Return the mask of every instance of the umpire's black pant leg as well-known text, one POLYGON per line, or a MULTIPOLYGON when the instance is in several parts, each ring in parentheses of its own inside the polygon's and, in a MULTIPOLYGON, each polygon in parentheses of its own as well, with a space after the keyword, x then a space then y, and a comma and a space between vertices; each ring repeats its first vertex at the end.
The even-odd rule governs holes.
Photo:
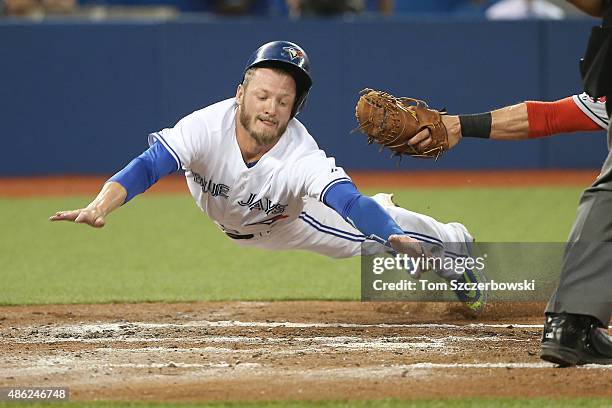
POLYGON ((557 313, 564 312, 594 316, 607 326, 612 318, 612 154, 609 153, 602 169, 602 173, 595 183, 584 192, 581 198, 576 217, 565 252, 559 285, 548 304, 546 312, 557 313))

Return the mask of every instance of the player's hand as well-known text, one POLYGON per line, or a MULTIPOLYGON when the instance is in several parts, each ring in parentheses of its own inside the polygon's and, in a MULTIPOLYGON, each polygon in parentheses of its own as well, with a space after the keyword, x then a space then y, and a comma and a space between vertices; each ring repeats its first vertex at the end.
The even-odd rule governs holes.
POLYGON ((105 217, 125 202, 127 195, 127 190, 119 183, 113 181, 105 183, 95 199, 85 208, 67 211, 59 211, 54 215, 50 217, 50 221, 69 221, 86 224, 99 229, 105 225, 105 217))
POLYGON ((395 252, 399 253, 406 254, 412 257, 420 257, 423 253, 423 249, 420 242, 414 239, 407 235, 396 235, 398 234, 389 236, 388 241, 395 252))
POLYGON ((59 211, 48 219, 51 221, 71 221, 77 223, 83 223, 99 229, 105 225, 105 218, 103 213, 95 207, 86 207, 88 208, 66 211, 59 211))
MULTIPOLYGON (((457 116, 442 115, 441 119, 447 130, 448 141, 450 149, 457 145, 461 140, 460 123, 457 116)), ((416 134, 406 142, 410 145, 422 149, 424 149, 432 143, 432 137, 429 129, 425 128, 416 134)))
POLYGON ((425 128, 416 134, 407 141, 408 144, 416 148, 424 149, 432 143, 432 138, 429 129, 425 128))
MULTIPOLYGON (((391 235, 388 239, 389 243, 394 250, 398 253, 406 254, 412 258, 416 258, 421 257, 424 253, 424 249, 419 241, 412 238, 407 235, 391 235)), ((423 272, 420 268, 410 271, 411 275, 414 279, 420 279, 423 272)))

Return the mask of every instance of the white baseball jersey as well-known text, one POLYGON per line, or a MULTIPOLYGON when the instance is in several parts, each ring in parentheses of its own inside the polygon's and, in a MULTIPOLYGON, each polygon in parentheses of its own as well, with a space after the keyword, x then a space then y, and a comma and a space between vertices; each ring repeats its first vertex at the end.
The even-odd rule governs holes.
POLYGON ((585 93, 572 96, 573 100, 578 107, 584 113, 599 126, 606 130, 608 129, 609 124, 609 120, 606 109, 606 102, 605 97, 597 99, 594 98, 585 93))
POLYGON ((302 212, 305 196, 322 200, 328 188, 339 182, 350 180, 342 168, 335 166, 335 158, 326 156, 303 125, 295 118, 289 121, 286 131, 274 147, 262 156, 258 162, 250 168, 244 163, 236 137, 236 127, 237 107, 234 97, 197 111, 180 120, 175 127, 149 135, 149 145, 159 140, 177 161, 177 168, 184 168, 189 189, 198 206, 226 232, 237 234, 267 234, 272 229, 295 220, 302 212))

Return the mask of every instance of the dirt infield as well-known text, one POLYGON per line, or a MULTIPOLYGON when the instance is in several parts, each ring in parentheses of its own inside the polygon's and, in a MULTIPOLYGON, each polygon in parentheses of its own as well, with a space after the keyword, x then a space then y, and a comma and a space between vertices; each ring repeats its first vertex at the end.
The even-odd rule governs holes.
MULTIPOLYGON (((585 187, 591 184, 599 172, 592 170, 569 171, 565 170, 539 170, 537 171, 451 171, 427 172, 350 172, 351 177, 359 188, 391 188, 414 187, 501 187, 513 186, 517 187, 540 186, 576 186, 585 187)), ((75 195, 95 195, 109 176, 53 176, 55 177, 0 178, 0 197, 58 196, 75 195)), ((187 192, 184 176, 176 175, 162 179, 150 189, 148 193, 168 193, 187 192)))
POLYGON ((491 396, 612 396, 612 367, 595 366, 561 369, 538 359, 542 304, 506 304, 490 307, 479 320, 462 317, 459 305, 439 303, 279 302, 208 302, 189 304, 138 304, 7 307, 0 308, 0 386, 69 386, 72 400, 100 399, 182 401, 188 400, 355 399, 491 396))

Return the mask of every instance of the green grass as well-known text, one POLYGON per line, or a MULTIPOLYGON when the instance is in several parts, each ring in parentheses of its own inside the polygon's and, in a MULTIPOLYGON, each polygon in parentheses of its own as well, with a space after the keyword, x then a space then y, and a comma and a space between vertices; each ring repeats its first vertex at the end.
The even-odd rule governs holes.
POLYGON ((426 214, 445 222, 458 221, 464 223, 479 242, 564 242, 567 238, 575 216, 580 195, 583 189, 568 187, 548 188, 489 188, 410 190, 399 191, 395 194, 400 205, 413 211, 426 214))
MULTIPOLYGON (((593 408, 610 408, 612 400, 600 398, 551 399, 537 398, 531 399, 519 398, 515 399, 503 398, 470 398, 468 399, 426 400, 402 401, 398 400, 360 401, 329 401, 317 402, 311 401, 301 402, 297 401, 285 402, 217 402, 192 404, 184 403, 158 403, 136 402, 95 402, 61 403, 56 402, 28 404, 27 407, 38 408, 46 408, 50 407, 65 408, 81 407, 86 408, 168 408, 172 407, 183 408, 277 408, 293 407, 298 408, 314 407, 327 408, 398 408, 403 407, 426 408, 469 408, 473 407, 484 408, 563 408, 570 407, 593 408)), ((20 403, 0 403, 0 408, 11 407, 22 407, 27 405, 20 403)))
MULTIPOLYGON (((46 218, 57 210, 77 208, 88 203, 89 197, 22 199, 0 199, 0 304, 27 304, 210 300, 359 299, 359 259, 335 260, 309 253, 295 251, 275 252, 237 247, 198 210, 189 195, 179 195, 139 197, 109 217, 107 226, 100 230, 70 223, 50 223, 46 218)), ((399 203, 411 210, 431 215, 442 221, 462 221, 480 241, 533 242, 563 242, 572 224, 580 189, 574 188, 483 189, 409 190, 395 192, 399 203)))

